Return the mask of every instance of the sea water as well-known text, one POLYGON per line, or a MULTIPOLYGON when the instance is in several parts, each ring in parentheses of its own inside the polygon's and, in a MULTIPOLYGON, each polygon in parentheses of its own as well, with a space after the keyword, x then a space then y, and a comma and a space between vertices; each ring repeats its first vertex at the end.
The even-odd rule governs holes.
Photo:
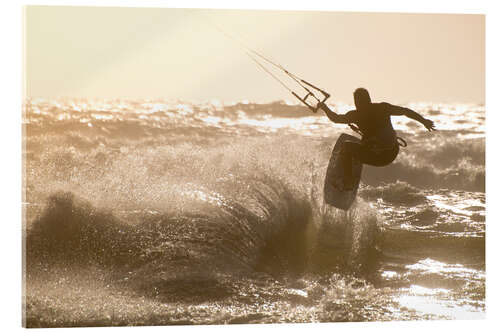
MULTIPOLYGON (((482 319, 485 313, 485 113, 483 105, 413 103, 406 106, 435 121, 438 131, 430 133, 418 123, 405 117, 391 117, 396 130, 408 143, 392 165, 381 168, 365 166, 357 199, 349 211, 341 211, 324 204, 322 190, 326 167, 335 141, 342 132, 353 134, 346 125, 332 124, 322 113, 314 114, 301 106, 286 102, 259 104, 246 101, 232 103, 149 100, 96 100, 92 99, 26 99, 23 114, 24 302, 27 327, 321 322, 444 319, 482 319)), ((349 111, 350 105, 331 105, 339 114, 349 111)))

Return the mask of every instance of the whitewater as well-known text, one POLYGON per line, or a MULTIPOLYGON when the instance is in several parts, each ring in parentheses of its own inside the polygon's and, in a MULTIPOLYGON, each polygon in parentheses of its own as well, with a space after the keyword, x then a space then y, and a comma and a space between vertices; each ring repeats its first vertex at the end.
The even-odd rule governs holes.
MULTIPOLYGON (((323 182, 331 152, 340 133, 354 134, 347 126, 331 123, 323 113, 314 114, 301 105, 284 101, 262 104, 245 101, 235 103, 121 99, 31 98, 23 103, 23 177, 24 321, 28 327, 266 323, 456 319, 483 319, 485 315, 485 116, 484 105, 415 103, 405 105, 435 122, 438 131, 430 133, 418 123, 404 117, 391 117, 396 130, 408 143, 391 166, 380 168, 365 166, 357 199, 347 213, 323 203, 323 182)), ((331 104, 331 109, 342 114, 353 108, 349 105, 331 104)))

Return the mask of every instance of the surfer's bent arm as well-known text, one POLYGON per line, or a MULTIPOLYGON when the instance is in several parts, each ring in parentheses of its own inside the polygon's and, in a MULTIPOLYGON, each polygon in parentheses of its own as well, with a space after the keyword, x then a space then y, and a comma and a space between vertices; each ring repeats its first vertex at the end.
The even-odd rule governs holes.
POLYGON ((433 121, 425 118, 416 112, 408 108, 406 108, 389 104, 390 103, 385 103, 387 106, 389 110, 390 115, 399 116, 399 115, 403 115, 409 118, 417 121, 424 125, 429 131, 434 130, 435 130, 433 121))
POLYGON ((318 108, 322 109, 330 120, 333 122, 338 123, 342 123, 346 124, 347 123, 351 123, 352 121, 350 118, 349 114, 345 114, 341 115, 334 112, 324 103, 318 103, 318 108))

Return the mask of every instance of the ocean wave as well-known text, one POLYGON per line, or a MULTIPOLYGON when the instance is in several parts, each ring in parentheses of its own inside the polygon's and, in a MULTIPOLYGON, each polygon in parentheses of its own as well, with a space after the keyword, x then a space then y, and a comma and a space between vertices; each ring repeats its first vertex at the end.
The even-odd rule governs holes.
POLYGON ((462 138, 453 132, 445 132, 425 137, 425 139, 415 139, 416 144, 411 146, 407 149, 411 151, 410 155, 417 156, 413 159, 419 160, 421 164, 428 164, 433 166, 438 169, 444 169, 455 166, 465 161, 475 166, 485 166, 485 138, 462 138))
POLYGON ((54 192, 48 199, 44 211, 30 226, 27 235, 27 268, 32 273, 47 265, 66 266, 99 266, 109 270, 115 279, 151 296, 171 298, 183 297, 222 297, 233 292, 227 277, 268 275, 269 276, 297 274, 308 271, 329 271, 348 268, 356 270, 366 260, 367 252, 374 247, 374 233, 377 227, 373 213, 362 203, 348 215, 331 208, 323 208, 320 221, 313 221, 312 205, 305 197, 295 194, 278 181, 263 177, 244 181, 247 186, 245 197, 229 198, 217 192, 196 189, 183 194, 188 196, 191 203, 180 212, 163 212, 147 210, 128 212, 120 217, 110 211, 96 208, 89 202, 70 192, 54 192))
POLYGON ((401 181, 408 183, 418 188, 441 189, 446 188, 458 190, 476 191, 485 192, 485 174, 484 167, 477 167, 466 163, 462 163, 444 170, 440 170, 428 165, 413 165, 404 161, 397 161, 388 166, 381 168, 366 166, 363 171, 362 181, 366 184, 373 186, 377 186, 386 183, 394 183, 401 181))
MULTIPOLYGON (((332 124, 321 112, 313 113, 302 105, 288 103, 281 101, 263 104, 247 102, 225 104, 219 103, 200 103, 157 101, 105 101, 55 100, 49 101, 25 100, 23 121, 28 136, 59 135, 75 132, 95 138, 120 138, 124 140, 145 140, 161 136, 165 141, 180 138, 184 140, 194 140, 216 138, 226 136, 256 136, 275 133, 288 134, 296 134, 315 137, 327 137, 346 127, 342 124, 332 124)), ((484 108, 471 105, 450 105, 437 107, 443 111, 439 117, 431 115, 432 107, 428 105, 412 105, 418 112, 435 120, 440 133, 449 133, 453 136, 484 137, 484 108)), ((416 122, 404 117, 392 117, 395 128, 416 137, 425 133, 425 128, 416 122)), ((330 105, 336 112, 344 113, 352 107, 342 104, 330 105)), ((440 142, 433 142, 439 146, 440 142)))
POLYGON ((427 200, 425 194, 418 189, 404 182, 398 181, 397 182, 390 184, 374 187, 370 187, 362 188, 358 195, 369 200, 376 200, 381 199, 392 204, 413 206, 425 203, 427 200))
POLYGON ((399 258, 401 253, 405 253, 407 257, 422 258, 429 257, 446 262, 460 261, 472 266, 484 269, 485 247, 485 241, 484 234, 475 236, 464 236, 460 237, 452 233, 446 234, 439 231, 435 231, 421 232, 417 230, 409 230, 397 228, 385 228, 382 233, 379 241, 385 255, 389 257, 399 258))
MULTIPOLYGON (((35 161, 42 155, 46 155, 63 143, 67 150, 74 150, 88 154, 98 150, 113 154, 127 150, 186 145, 186 149, 202 149, 245 141, 258 142, 255 146, 290 145, 289 141, 296 145, 309 147, 310 151, 296 150, 310 160, 323 159, 320 163, 326 164, 335 140, 344 128, 312 113, 304 113, 301 106, 278 102, 265 104, 245 103, 235 103, 226 105, 137 101, 86 102, 71 101, 32 101, 25 104, 26 156, 35 161)), ((402 128, 403 136, 409 143, 392 165, 382 168, 365 167, 363 181, 372 186, 385 182, 403 181, 418 187, 439 187, 477 191, 485 191, 485 146, 484 131, 480 125, 484 121, 477 118, 485 111, 479 107, 467 106, 440 106, 434 109, 427 105, 415 105, 417 109, 425 114, 435 109, 440 110, 442 126, 447 125, 444 129, 428 134, 419 124, 400 117, 395 117, 395 128, 402 128), (456 118, 468 123, 460 126, 448 126, 450 121, 456 118), (462 116, 471 111, 475 116, 470 119, 462 116)), ((282 164, 293 163, 293 160, 280 156, 282 164)), ((342 112, 346 110, 347 106, 338 105, 342 112)), ((68 154, 63 153, 60 160, 64 161, 68 154)), ((270 158, 256 156, 257 159, 270 158)))

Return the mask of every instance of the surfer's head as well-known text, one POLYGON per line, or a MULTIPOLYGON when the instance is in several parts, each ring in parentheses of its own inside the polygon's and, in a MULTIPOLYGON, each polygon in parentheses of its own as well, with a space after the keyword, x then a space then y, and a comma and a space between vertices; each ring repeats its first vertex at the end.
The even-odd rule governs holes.
POLYGON ((365 88, 358 88, 353 92, 355 105, 357 110, 362 110, 366 108, 367 106, 371 104, 371 100, 370 96, 368 92, 365 88))

